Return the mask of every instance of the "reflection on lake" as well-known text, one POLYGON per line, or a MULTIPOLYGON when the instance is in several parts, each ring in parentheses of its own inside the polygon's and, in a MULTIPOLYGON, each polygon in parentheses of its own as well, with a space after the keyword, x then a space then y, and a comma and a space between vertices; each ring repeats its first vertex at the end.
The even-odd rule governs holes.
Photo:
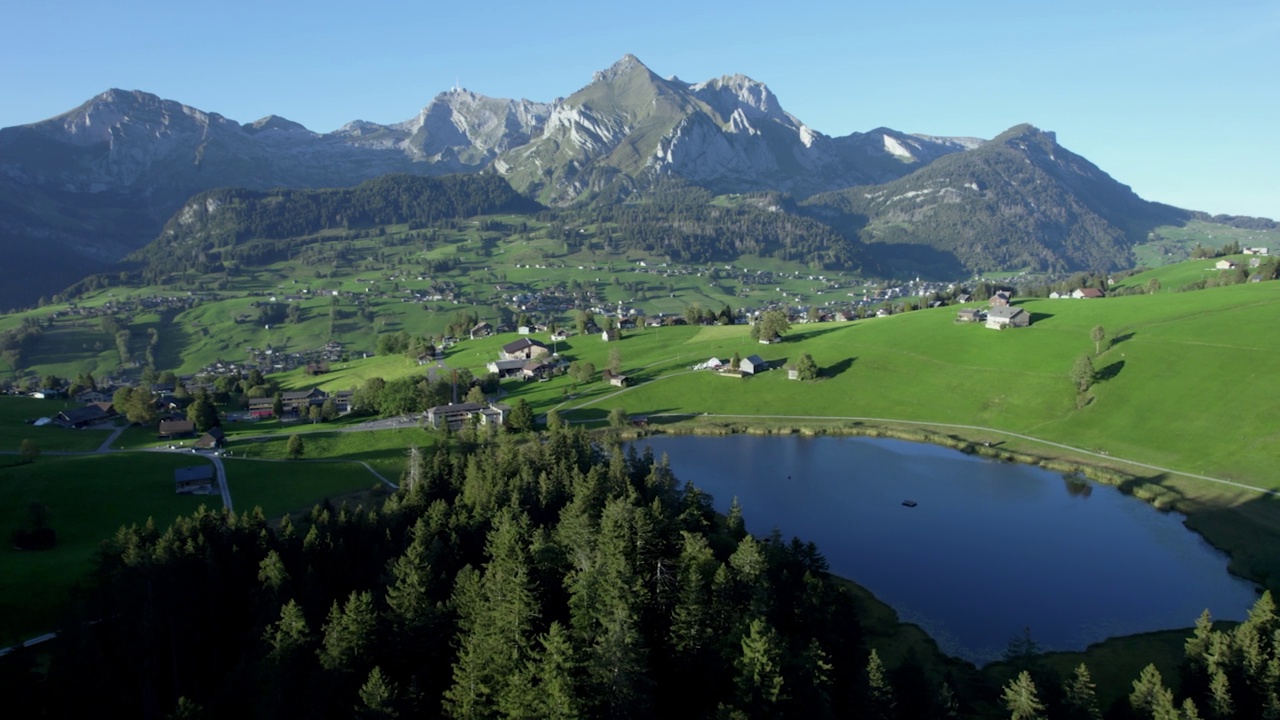
POLYGON ((980 663, 1000 658, 1009 640, 1028 627, 1043 649, 1078 649, 1111 636, 1190 626, 1206 607, 1218 619, 1242 619, 1256 598, 1253 585, 1226 573, 1227 557, 1182 525, 1182 515, 1160 512, 1112 487, 1077 481, 1034 467, 985 460, 942 447, 886 439, 737 436, 721 437, 652 437, 640 442, 669 457, 676 476, 714 494, 716 509, 725 512, 736 495, 750 531, 759 536, 777 527, 787 539, 794 535, 816 543, 835 573, 858 582, 894 607, 905 621, 920 624, 947 653, 980 663))

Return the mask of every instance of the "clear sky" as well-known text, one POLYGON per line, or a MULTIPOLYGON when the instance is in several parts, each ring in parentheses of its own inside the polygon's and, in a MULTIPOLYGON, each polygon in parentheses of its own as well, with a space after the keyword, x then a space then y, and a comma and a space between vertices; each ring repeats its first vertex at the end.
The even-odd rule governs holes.
POLYGON ((1023 121, 1057 133, 1060 144, 1087 158, 1146 198, 1197 210, 1280 218, 1280 2, 1272 0, 1083 0, 1049 3, 1019 1, 791 2, 660 0, 632 3, 568 0, 541 3, 347 2, 276 3, 227 0, 216 3, 63 0, 56 3, 7 1, 0 11, 0 127, 33 122, 68 111, 108 88, 139 89, 246 123, 274 113, 325 133, 355 118, 384 123, 403 121, 456 82, 484 95, 545 101, 571 94, 627 52, 635 54, 657 74, 695 81, 741 72, 770 86, 786 110, 825 135, 842 135, 884 126, 907 132, 989 137, 1023 121))

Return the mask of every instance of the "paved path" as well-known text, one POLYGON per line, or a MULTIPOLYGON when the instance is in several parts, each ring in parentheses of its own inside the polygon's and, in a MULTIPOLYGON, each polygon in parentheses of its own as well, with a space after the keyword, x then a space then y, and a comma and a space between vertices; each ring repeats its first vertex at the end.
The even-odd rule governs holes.
POLYGON ((211 460, 215 466, 216 474, 216 479, 225 509, 229 512, 234 511, 225 469, 221 457, 215 454, 203 454, 202 452, 201 456, 211 460))
POLYGON ((98 448, 97 452, 110 452, 112 443, 127 429, 128 425, 117 426, 98 448))

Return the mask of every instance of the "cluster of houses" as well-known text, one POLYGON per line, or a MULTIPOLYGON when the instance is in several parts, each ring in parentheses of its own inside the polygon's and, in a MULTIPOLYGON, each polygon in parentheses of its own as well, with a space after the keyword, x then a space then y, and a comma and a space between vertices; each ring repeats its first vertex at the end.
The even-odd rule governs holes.
MULTIPOLYGON (((1024 309, 1011 304, 1012 294, 1006 291, 999 291, 990 298, 988 308, 970 307, 963 308, 957 312, 956 321, 966 323, 983 322, 988 329, 998 329, 1028 327, 1031 323, 1031 314, 1024 309)), ((1094 288, 1081 288, 1069 293, 1054 292, 1048 296, 1052 299, 1068 298, 1083 299, 1094 299, 1106 297, 1102 290, 1094 288)))
POLYGON ((521 337, 516 340, 506 344, 502 347, 499 358, 487 364, 487 370, 501 378, 516 377, 527 380, 541 379, 548 376, 552 371, 566 364, 560 359, 553 359, 551 349, 537 340, 527 337, 521 337))
MULTIPOLYGON (((196 307, 203 302, 218 300, 218 296, 192 292, 181 296, 149 296, 108 300, 100 306, 82 306, 76 303, 70 303, 65 310, 58 310, 51 313, 51 318, 91 318, 120 315, 125 316, 140 312, 151 313, 165 311, 174 311, 179 312, 196 307)), ((123 327, 128 322, 122 322, 123 327)))
POLYGON ((263 374, 285 372, 301 367, 307 368, 309 374, 319 374, 333 362, 347 361, 348 357, 341 342, 331 341, 320 348, 294 352, 282 352, 269 347, 262 349, 251 347, 247 349, 247 360, 240 364, 220 360, 202 369, 201 373, 215 376, 234 375, 256 369, 263 374))

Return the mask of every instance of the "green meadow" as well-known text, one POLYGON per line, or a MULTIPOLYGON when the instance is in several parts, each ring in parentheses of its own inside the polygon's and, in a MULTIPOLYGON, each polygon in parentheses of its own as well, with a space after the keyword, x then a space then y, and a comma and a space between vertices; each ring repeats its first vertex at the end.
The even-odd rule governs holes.
MULTIPOLYGON (((1280 454, 1280 409, 1266 401, 1280 366, 1280 340, 1258 330, 1280 319, 1280 285, 1261 283, 1195 292, 1112 298, 1098 301, 1036 300, 1020 304, 1036 319, 1030 328, 999 331, 955 321, 955 308, 941 308, 853 322, 795 326, 782 343, 764 346, 750 341, 746 327, 648 329, 625 336, 618 346, 624 372, 639 381, 623 393, 596 382, 582 399, 566 402, 561 409, 575 417, 601 416, 615 406, 633 413, 768 415, 881 419, 980 426, 1031 436, 1185 472, 1204 474, 1274 489, 1280 486, 1270 469, 1280 454), (714 356, 724 359, 734 353, 759 355, 776 367, 809 352, 825 376, 811 383, 789 381, 780 369, 745 379, 720 378, 709 372, 683 372, 690 365, 714 356), (1090 331, 1101 324, 1107 336, 1093 362, 1101 378, 1081 402, 1068 377, 1077 357, 1096 354, 1090 331)), ((511 398, 526 397, 540 409, 560 403, 558 390, 572 381, 563 377, 549 383, 508 383, 511 398)), ((606 344, 586 342, 573 351, 603 367, 610 348, 606 344)))
MULTIPOLYGON (((221 506, 218 496, 176 495, 174 489, 173 469, 208 462, 203 459, 155 453, 124 453, 88 456, 42 457, 30 464, 0 466, 0 528, 7 541, 0 545, 0 645, 32 636, 56 626, 61 606, 71 587, 83 579, 100 544, 123 525, 146 523, 151 517, 160 528, 182 515, 189 514, 202 505, 221 506), (48 510, 49 526, 58 534, 55 548, 43 551, 18 551, 7 540, 9 532, 26 524, 31 503, 40 503, 48 510)), ((0 463, 17 460, 12 456, 0 456, 0 463)))
MULTIPOLYGON (((73 400, 38 399, 26 397, 0 397, 0 452, 16 452, 24 439, 31 439, 43 453, 54 452, 79 452, 96 450, 109 435, 111 428, 105 426, 78 430, 71 430, 54 425, 36 426, 27 422, 42 418, 52 418, 64 410, 80 407, 80 403, 73 400)), ((0 455, 0 463, 5 460, 0 455)))
POLYGON ((380 481, 359 463, 336 461, 255 462, 251 460, 224 459, 232 500, 238 512, 260 507, 267 519, 275 520, 290 512, 307 509, 327 499, 337 506, 344 498, 381 485, 380 481))
POLYGON ((1152 278, 1159 282, 1161 292, 1170 293, 1179 291, 1192 284, 1216 278, 1229 271, 1219 270, 1214 266, 1221 260, 1230 260, 1247 267, 1251 256, 1240 254, 1208 259, 1190 260, 1170 265, 1158 266, 1126 278, 1115 284, 1116 288, 1145 288, 1152 278))

